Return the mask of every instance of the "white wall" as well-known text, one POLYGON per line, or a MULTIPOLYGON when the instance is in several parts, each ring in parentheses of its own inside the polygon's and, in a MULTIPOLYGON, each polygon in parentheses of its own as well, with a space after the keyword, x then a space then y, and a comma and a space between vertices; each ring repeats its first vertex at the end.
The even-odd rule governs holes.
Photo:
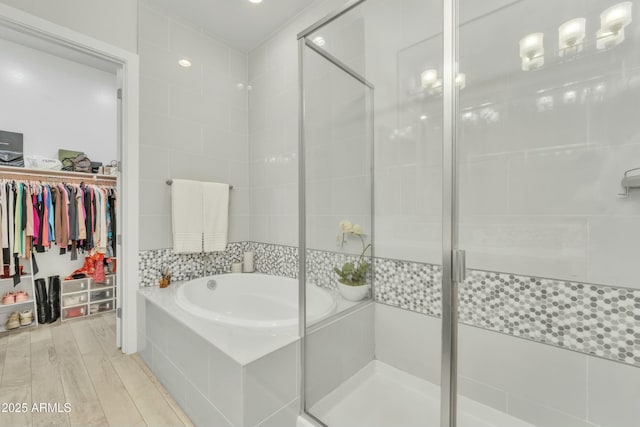
MULTIPOLYGON (((255 241, 296 246, 298 237, 297 158, 298 130, 297 33, 343 4, 343 0, 329 0, 316 3, 293 20, 269 39, 249 53, 249 80, 252 87, 249 109, 251 205, 251 240, 255 241)), ((330 234, 331 244, 335 245, 337 225, 332 223, 330 234)))
POLYGON ((116 75, 7 41, 0 40, 0 125, 1 130, 24 133, 24 155, 39 155, 58 159, 58 148, 78 150, 85 152, 91 160, 107 164, 117 158, 117 136, 116 75))
MULTIPOLYGON (((468 81, 460 96, 460 246, 468 250, 467 267, 489 270, 637 288, 640 266, 634 262, 636 241, 640 238, 640 197, 636 191, 630 198, 617 198, 624 171, 637 166, 640 155, 640 124, 631 116, 640 88, 632 71, 638 64, 637 17, 627 29, 625 43, 609 51, 597 51, 590 31, 584 56, 571 61, 557 57, 557 26, 578 14, 586 17, 591 30, 599 24, 599 12, 616 2, 576 3, 549 2, 545 9, 532 2, 516 3, 495 13, 485 14, 508 2, 498 0, 488 3, 462 2, 461 20, 484 16, 461 27, 460 66, 468 81), (547 67, 536 72, 522 72, 517 49, 519 39, 533 30, 546 33, 547 67), (554 108, 547 111, 538 111, 539 90, 556 100, 554 108), (511 25, 501 32, 486 31, 507 22, 527 22, 526 26, 511 25), (576 102, 564 101, 565 91, 577 93, 576 102)), ((376 139, 375 174, 376 252, 377 256, 440 264, 441 257, 442 97, 436 90, 431 95, 420 89, 420 72, 435 67, 442 74, 440 2, 406 1, 397 2, 369 1, 359 14, 354 12, 318 32, 327 42, 325 49, 364 74, 376 85, 376 139), (343 48, 359 40, 357 33, 346 31, 363 25, 357 18, 364 21, 365 61, 343 48)), ((276 161, 295 158, 297 134, 295 33, 339 3, 322 2, 250 53, 250 80, 255 89, 251 96, 250 127, 253 240, 295 245, 296 172, 293 163, 276 161)), ((313 245, 325 249, 335 249, 336 217, 313 225, 313 231, 325 241, 313 245)), ((339 200, 349 187, 332 189, 322 205, 329 207, 328 196, 339 200)), ((327 166, 333 160, 324 155, 327 166)))
POLYGON ((144 2, 140 9, 140 59, 141 63, 140 144, 140 250, 171 248, 170 188, 165 183, 166 179, 180 178, 226 182, 233 185, 230 203, 230 241, 243 241, 249 238, 249 201, 247 108, 247 55, 230 48, 200 30, 169 15, 161 9, 144 2), (189 58, 193 64, 191 68, 179 67, 178 60, 184 57, 189 58))
POLYGON ((22 10, 50 21, 132 52, 137 52, 137 18, 138 0, 54 0, 1 0, 5 4, 22 10))
MULTIPOLYGON (((460 394, 510 414, 541 427, 635 427, 640 416, 640 410, 636 403, 640 397, 640 368, 592 357, 583 354, 472 327, 460 325, 458 383, 460 394)), ((376 303, 375 312, 375 353, 378 360, 437 384, 440 382, 440 319, 376 303)))

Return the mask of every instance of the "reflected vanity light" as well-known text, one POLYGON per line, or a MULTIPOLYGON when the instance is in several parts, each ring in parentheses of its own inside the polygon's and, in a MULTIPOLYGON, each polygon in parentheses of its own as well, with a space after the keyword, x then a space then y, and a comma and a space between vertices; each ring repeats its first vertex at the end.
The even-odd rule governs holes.
POLYGON ((553 110, 554 106, 554 100, 553 96, 548 95, 544 96, 539 96, 536 102, 537 111, 540 112, 549 111, 553 110))
MULTIPOLYGON (((443 82, 438 77, 438 71, 435 69, 426 69, 421 74, 421 84, 424 89, 436 89, 441 87, 443 82)), ((455 80, 456 85, 460 90, 466 88, 466 75, 463 73, 457 73, 455 80)))
POLYGON ((186 58, 183 58, 178 61, 178 63, 179 65, 184 68, 188 68, 192 66, 192 64, 190 60, 186 58))
POLYGON ((576 53, 582 50, 586 32, 585 33, 586 19, 584 18, 576 18, 563 23, 559 28, 559 50, 561 57, 568 53, 576 53))
POLYGON ((435 69, 427 69, 421 73, 421 84, 424 89, 431 89, 440 86, 441 84, 438 79, 438 71, 435 69))
POLYGON ((601 24, 600 29, 596 32, 597 44, 597 49, 603 49, 615 46, 621 43, 625 40, 624 28, 630 24, 632 20, 632 2, 628 1, 614 5, 602 12, 600 16, 601 24))
POLYGON ((317 36, 313 38, 312 41, 315 45, 319 47, 323 47, 326 43, 325 39, 321 36, 317 36))
POLYGON ((564 92, 563 96, 563 100, 564 104, 573 104, 576 102, 577 98, 577 93, 575 90, 572 90, 564 92))
POLYGON ((521 39, 519 43, 520 51, 520 56, 522 60, 522 70, 527 71, 539 68, 544 64, 544 49, 543 45, 544 35, 543 33, 532 33, 521 39))
POLYGON ((424 121, 428 119, 428 116, 426 115, 421 115, 420 118, 421 121, 424 121))

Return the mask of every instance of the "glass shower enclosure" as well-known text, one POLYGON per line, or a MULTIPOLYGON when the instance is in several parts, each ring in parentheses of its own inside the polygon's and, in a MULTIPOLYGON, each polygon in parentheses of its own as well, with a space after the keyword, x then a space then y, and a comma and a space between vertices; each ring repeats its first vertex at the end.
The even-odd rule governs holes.
POLYGON ((634 427, 640 417, 640 297, 637 241, 640 237, 640 180, 635 177, 640 164, 640 36, 635 2, 596 0, 537 1, 529 0, 353 0, 299 34, 300 146, 300 259, 301 413, 312 423, 334 427, 381 426, 634 427), (321 286, 333 294, 337 305, 332 316, 319 320, 312 317, 313 302, 305 291, 307 286, 321 286))

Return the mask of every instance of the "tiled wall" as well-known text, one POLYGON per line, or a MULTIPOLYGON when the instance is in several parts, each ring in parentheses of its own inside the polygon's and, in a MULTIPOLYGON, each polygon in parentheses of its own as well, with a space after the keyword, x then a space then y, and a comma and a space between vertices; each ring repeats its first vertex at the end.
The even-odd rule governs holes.
MULTIPOLYGON (((460 290, 460 321, 464 324, 592 355, 640 367, 640 294, 637 290, 476 270, 469 270, 467 278, 460 290)), ((438 265, 377 258, 374 265, 376 301, 418 313, 441 317, 441 271, 438 265)), ((231 263, 241 261, 244 251, 254 250, 256 271, 295 278, 298 271, 298 251, 295 247, 249 242, 229 244, 228 251, 214 254, 213 262, 215 274, 229 272, 231 263)), ((178 281, 203 276, 203 259, 201 255, 174 255, 171 250, 141 251, 139 276, 142 286, 152 286, 158 283, 160 271, 168 267, 172 270, 174 280, 178 281)), ((307 273, 309 282, 332 290, 336 285, 333 267, 340 265, 354 256, 336 252, 309 250, 307 254, 307 273)))
POLYGON ((298 216, 297 201, 298 88, 297 81, 297 32, 344 3, 342 0, 317 1, 311 8, 304 11, 282 30, 249 53, 249 80, 252 87, 249 104, 250 170, 251 196, 251 240, 283 245, 297 245, 298 216))
POLYGON ((248 166, 247 55, 233 49, 199 29, 170 15, 153 1, 142 1, 140 9, 140 32, 139 43, 141 92, 140 99, 140 250, 171 248, 170 188, 164 183, 168 179, 180 178, 226 182, 233 185, 230 201, 230 242, 248 240, 250 227, 249 213, 248 166), (190 68, 180 67, 177 61, 186 57, 193 63, 190 68))

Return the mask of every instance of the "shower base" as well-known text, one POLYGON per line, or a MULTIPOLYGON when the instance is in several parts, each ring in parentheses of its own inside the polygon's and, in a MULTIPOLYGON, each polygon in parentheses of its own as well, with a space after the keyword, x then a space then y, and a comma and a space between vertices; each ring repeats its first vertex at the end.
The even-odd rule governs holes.
MULTIPOLYGON (((333 391, 311 408, 310 412, 331 427, 439 427, 440 390, 438 386, 378 361, 373 361, 333 391)), ((536 427, 530 424, 487 406, 461 396, 459 400, 458 427, 536 427)))

